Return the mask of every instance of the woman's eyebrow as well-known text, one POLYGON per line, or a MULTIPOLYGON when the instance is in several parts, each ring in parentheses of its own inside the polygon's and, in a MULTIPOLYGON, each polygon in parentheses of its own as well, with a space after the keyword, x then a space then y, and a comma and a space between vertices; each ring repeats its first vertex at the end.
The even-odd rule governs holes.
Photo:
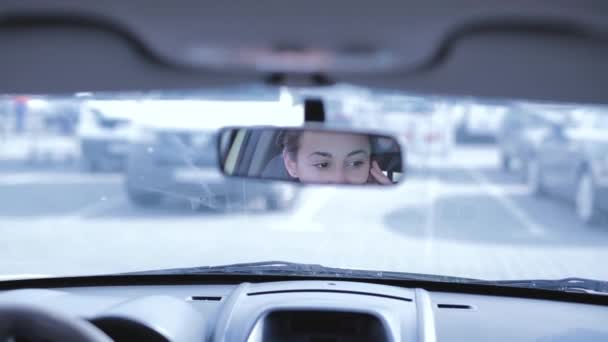
POLYGON ((330 158, 332 157, 332 153, 317 151, 312 153, 307 157, 318 156, 330 158))
POLYGON ((368 154, 368 152, 362 149, 358 150, 356 150, 351 152, 347 154, 347 158, 348 157, 358 154, 362 153, 364 154, 368 154))

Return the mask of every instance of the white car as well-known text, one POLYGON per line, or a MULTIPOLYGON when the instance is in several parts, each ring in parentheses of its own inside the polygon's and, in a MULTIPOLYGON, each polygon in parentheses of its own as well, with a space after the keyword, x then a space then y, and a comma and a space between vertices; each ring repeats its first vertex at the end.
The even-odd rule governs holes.
POLYGON ((85 170, 93 172, 108 169, 123 169, 125 158, 129 148, 129 137, 132 131, 132 121, 137 102, 125 100, 91 100, 84 102, 81 107, 77 135, 81 151, 81 157, 85 170))
POLYGON ((420 105, 427 108, 422 111, 411 111, 409 112, 399 111, 383 113, 385 124, 396 130, 403 140, 407 148, 408 158, 409 165, 416 160, 421 160, 430 157, 447 157, 453 148, 453 129, 450 121, 451 115, 446 112, 447 108, 433 105, 431 100, 428 100, 426 105, 420 105))

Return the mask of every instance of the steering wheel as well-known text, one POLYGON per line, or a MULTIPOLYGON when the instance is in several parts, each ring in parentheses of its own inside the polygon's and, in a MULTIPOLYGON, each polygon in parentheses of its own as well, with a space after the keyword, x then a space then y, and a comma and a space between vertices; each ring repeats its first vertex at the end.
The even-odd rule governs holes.
POLYGON ((47 341, 72 341, 95 342, 111 342, 112 340, 99 329, 87 321, 58 312, 32 305, 11 303, 11 304, 0 304, 0 340, 17 336, 29 339, 39 339, 47 341))

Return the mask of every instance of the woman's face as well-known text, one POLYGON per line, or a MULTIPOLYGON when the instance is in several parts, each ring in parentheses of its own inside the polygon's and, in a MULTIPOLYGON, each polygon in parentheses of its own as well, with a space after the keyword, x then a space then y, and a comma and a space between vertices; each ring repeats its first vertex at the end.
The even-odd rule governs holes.
POLYGON ((367 182, 370 174, 370 161, 371 149, 369 138, 364 135, 341 133, 313 132, 303 132, 299 139, 299 147, 293 161, 287 152, 283 153, 284 162, 288 172, 292 177, 297 178, 302 182, 307 183, 363 184, 367 182))

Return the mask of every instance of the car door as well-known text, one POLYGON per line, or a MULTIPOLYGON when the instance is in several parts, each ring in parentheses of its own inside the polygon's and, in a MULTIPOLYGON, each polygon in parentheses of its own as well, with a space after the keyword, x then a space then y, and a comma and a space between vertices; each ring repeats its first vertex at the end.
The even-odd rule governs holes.
POLYGON ((555 125, 544 141, 540 153, 539 153, 543 179, 543 183, 548 190, 562 195, 566 195, 571 191, 573 182, 575 182, 575 178, 578 161, 577 159, 580 154, 577 150, 577 146, 575 142, 568 137, 567 130, 564 125, 555 125))

